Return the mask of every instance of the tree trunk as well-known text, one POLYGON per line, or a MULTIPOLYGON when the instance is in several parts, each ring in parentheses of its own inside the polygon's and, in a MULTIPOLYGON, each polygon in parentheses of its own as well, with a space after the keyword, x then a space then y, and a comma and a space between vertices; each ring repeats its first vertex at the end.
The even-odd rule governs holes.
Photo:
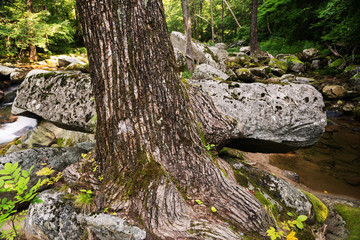
POLYGON ((224 42, 224 26, 223 22, 224 16, 224 0, 222 0, 222 4, 221 19, 221 38, 222 40, 220 41, 224 42))
POLYGON ((213 2, 214 1, 210 0, 210 4, 211 16, 211 27, 212 39, 212 43, 214 43, 214 30, 213 15, 213 2))
POLYGON ((252 0, 251 15, 250 37, 250 53, 252 56, 257 53, 260 53, 260 49, 257 37, 257 14, 258 4, 258 0, 252 0))
POLYGON ((196 5, 195 0, 192 0, 193 5, 192 3, 193 9, 192 7, 193 19, 193 25, 192 23, 193 28, 194 38, 197 39, 198 39, 197 30, 197 26, 196 11, 196 5))
POLYGON ((107 207, 122 217, 126 217, 130 223, 144 227, 155 238, 170 239, 183 238, 204 239, 207 235, 217 239, 239 239, 239 234, 222 223, 226 221, 239 231, 257 231, 263 234, 268 227, 269 219, 264 208, 248 190, 236 184, 227 164, 212 159, 201 140, 201 127, 194 119, 185 89, 177 75, 175 58, 168 34, 161 0, 136 1, 128 0, 76 0, 83 29, 85 43, 88 53, 97 112, 96 145, 96 163, 100 165, 95 172, 105 179, 97 183, 99 191, 95 192, 96 203, 100 211, 107 207), (194 204, 195 198, 204 201, 202 205, 194 204), (216 215, 209 210, 213 206, 217 209, 216 215), (228 171, 228 178, 222 171, 228 171))
POLYGON ((183 18, 185 30, 186 40, 186 57, 188 69, 191 72, 195 71, 194 70, 194 62, 192 45, 191 26, 191 22, 189 13, 189 9, 188 0, 182 0, 181 3, 183 14, 183 18))
MULTIPOLYGON (((30 43, 29 46, 29 60, 32 61, 37 61, 37 54, 36 47, 35 45, 30 43)), ((31 12, 32 14, 34 10, 33 9, 33 1, 31 0, 26 0, 27 11, 31 12)), ((29 32, 30 36, 31 35, 33 34, 33 30, 31 29, 29 32)))

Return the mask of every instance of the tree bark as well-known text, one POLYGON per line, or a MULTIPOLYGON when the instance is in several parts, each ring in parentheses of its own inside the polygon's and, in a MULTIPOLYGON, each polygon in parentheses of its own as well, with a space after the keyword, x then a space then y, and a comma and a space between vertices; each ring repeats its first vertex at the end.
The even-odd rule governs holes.
MULTIPOLYGON (((36 46, 34 44, 30 43, 29 46, 29 60, 32 61, 37 61, 37 55, 36 46)), ((33 0, 26 0, 27 11, 31 12, 32 13, 34 12, 33 5, 33 0)), ((31 36, 33 33, 32 29, 29 33, 31 36)))
POLYGON ((182 0, 181 3, 182 8, 184 25, 185 29, 186 41, 186 57, 188 69, 191 72, 195 71, 194 70, 194 62, 192 45, 191 26, 191 22, 189 13, 189 9, 188 0, 182 0))
POLYGON ((251 15, 250 37, 250 53, 252 56, 257 53, 260 53, 260 49, 257 37, 257 14, 258 4, 258 0, 252 0, 251 15))
POLYGON ((214 1, 210 0, 210 4, 211 18, 211 27, 212 39, 212 43, 214 43, 214 30, 213 15, 213 2, 214 1))
POLYGON ((224 42, 224 26, 223 22, 224 16, 224 0, 222 0, 222 4, 221 19, 221 41, 224 42))
POLYGON ((99 166, 95 172, 105 179, 98 182, 98 190, 95 197, 99 211, 107 207, 122 217, 126 217, 130 223, 146 228, 153 238, 170 239, 184 238, 201 239, 208 237, 219 239, 240 239, 238 232, 225 225, 222 221, 227 221, 239 231, 257 231, 263 234, 268 227, 269 219, 264 208, 248 190, 236 184, 228 165, 211 157, 205 149, 201 139, 201 127, 194 119, 185 89, 177 75, 175 58, 168 34, 161 0, 136 1, 130 0, 76 0, 84 34, 85 43, 88 53, 97 112, 96 145, 96 162, 99 166), (195 199, 203 201, 202 205, 193 204, 195 199), (215 215, 209 210, 213 206, 218 210, 215 215), (228 171, 228 178, 222 171, 228 171))

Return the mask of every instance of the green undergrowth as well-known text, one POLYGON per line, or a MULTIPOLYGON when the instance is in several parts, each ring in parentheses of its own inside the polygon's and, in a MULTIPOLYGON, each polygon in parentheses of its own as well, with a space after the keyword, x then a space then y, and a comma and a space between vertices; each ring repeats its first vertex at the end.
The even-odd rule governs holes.
POLYGON ((359 240, 360 238, 360 208, 352 207, 348 205, 344 204, 336 204, 335 209, 341 216, 345 221, 346 223, 346 227, 349 231, 349 235, 347 239, 348 240, 359 240))

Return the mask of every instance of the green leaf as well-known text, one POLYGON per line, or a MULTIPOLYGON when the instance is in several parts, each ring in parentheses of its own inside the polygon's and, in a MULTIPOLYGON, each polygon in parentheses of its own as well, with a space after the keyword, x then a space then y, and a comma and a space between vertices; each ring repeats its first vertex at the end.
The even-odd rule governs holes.
POLYGON ((214 213, 218 211, 217 210, 215 207, 211 207, 211 211, 214 213))
POLYGON ((196 198, 195 202, 200 205, 204 203, 200 200, 198 199, 197 199, 196 198))
POLYGON ((25 170, 22 170, 22 176, 26 178, 29 177, 29 172, 25 170))
POLYGON ((287 215, 291 217, 294 215, 290 212, 288 212, 287 215))
POLYGON ((296 225, 299 229, 303 229, 304 227, 303 223, 301 221, 297 221, 296 225))
POLYGON ((10 171, 11 173, 15 171, 18 167, 18 162, 16 162, 10 167, 10 171))
POLYGON ((303 222, 307 220, 307 216, 303 215, 299 215, 301 216, 297 216, 299 217, 295 220, 303 222))

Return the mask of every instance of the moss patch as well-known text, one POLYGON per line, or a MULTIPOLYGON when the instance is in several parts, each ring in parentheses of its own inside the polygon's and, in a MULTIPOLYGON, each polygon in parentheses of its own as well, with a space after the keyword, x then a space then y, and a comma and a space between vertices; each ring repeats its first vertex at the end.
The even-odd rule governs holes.
POLYGON ((360 78, 360 72, 358 73, 354 76, 350 79, 356 79, 360 78))
POLYGON ((316 222, 320 224, 324 223, 328 215, 328 208, 316 197, 310 193, 306 192, 307 191, 302 191, 308 198, 312 204, 314 209, 315 213, 316 222))
POLYGON ((344 204, 336 204, 335 209, 341 216, 345 221, 346 223, 346 227, 349 231, 349 235, 347 239, 348 240, 359 240, 360 238, 360 208, 352 207, 348 205, 344 204))
POLYGON ((336 68, 340 66, 343 62, 343 59, 338 59, 334 61, 334 63, 333 61, 329 67, 332 68, 336 68))
POLYGON ((243 153, 240 150, 227 147, 222 148, 219 152, 219 155, 226 155, 232 157, 237 158, 241 160, 245 160, 244 159, 243 153))
POLYGON ((269 62, 269 64, 268 65, 273 68, 279 68, 285 72, 287 72, 288 67, 286 63, 275 58, 272 58, 269 62))

